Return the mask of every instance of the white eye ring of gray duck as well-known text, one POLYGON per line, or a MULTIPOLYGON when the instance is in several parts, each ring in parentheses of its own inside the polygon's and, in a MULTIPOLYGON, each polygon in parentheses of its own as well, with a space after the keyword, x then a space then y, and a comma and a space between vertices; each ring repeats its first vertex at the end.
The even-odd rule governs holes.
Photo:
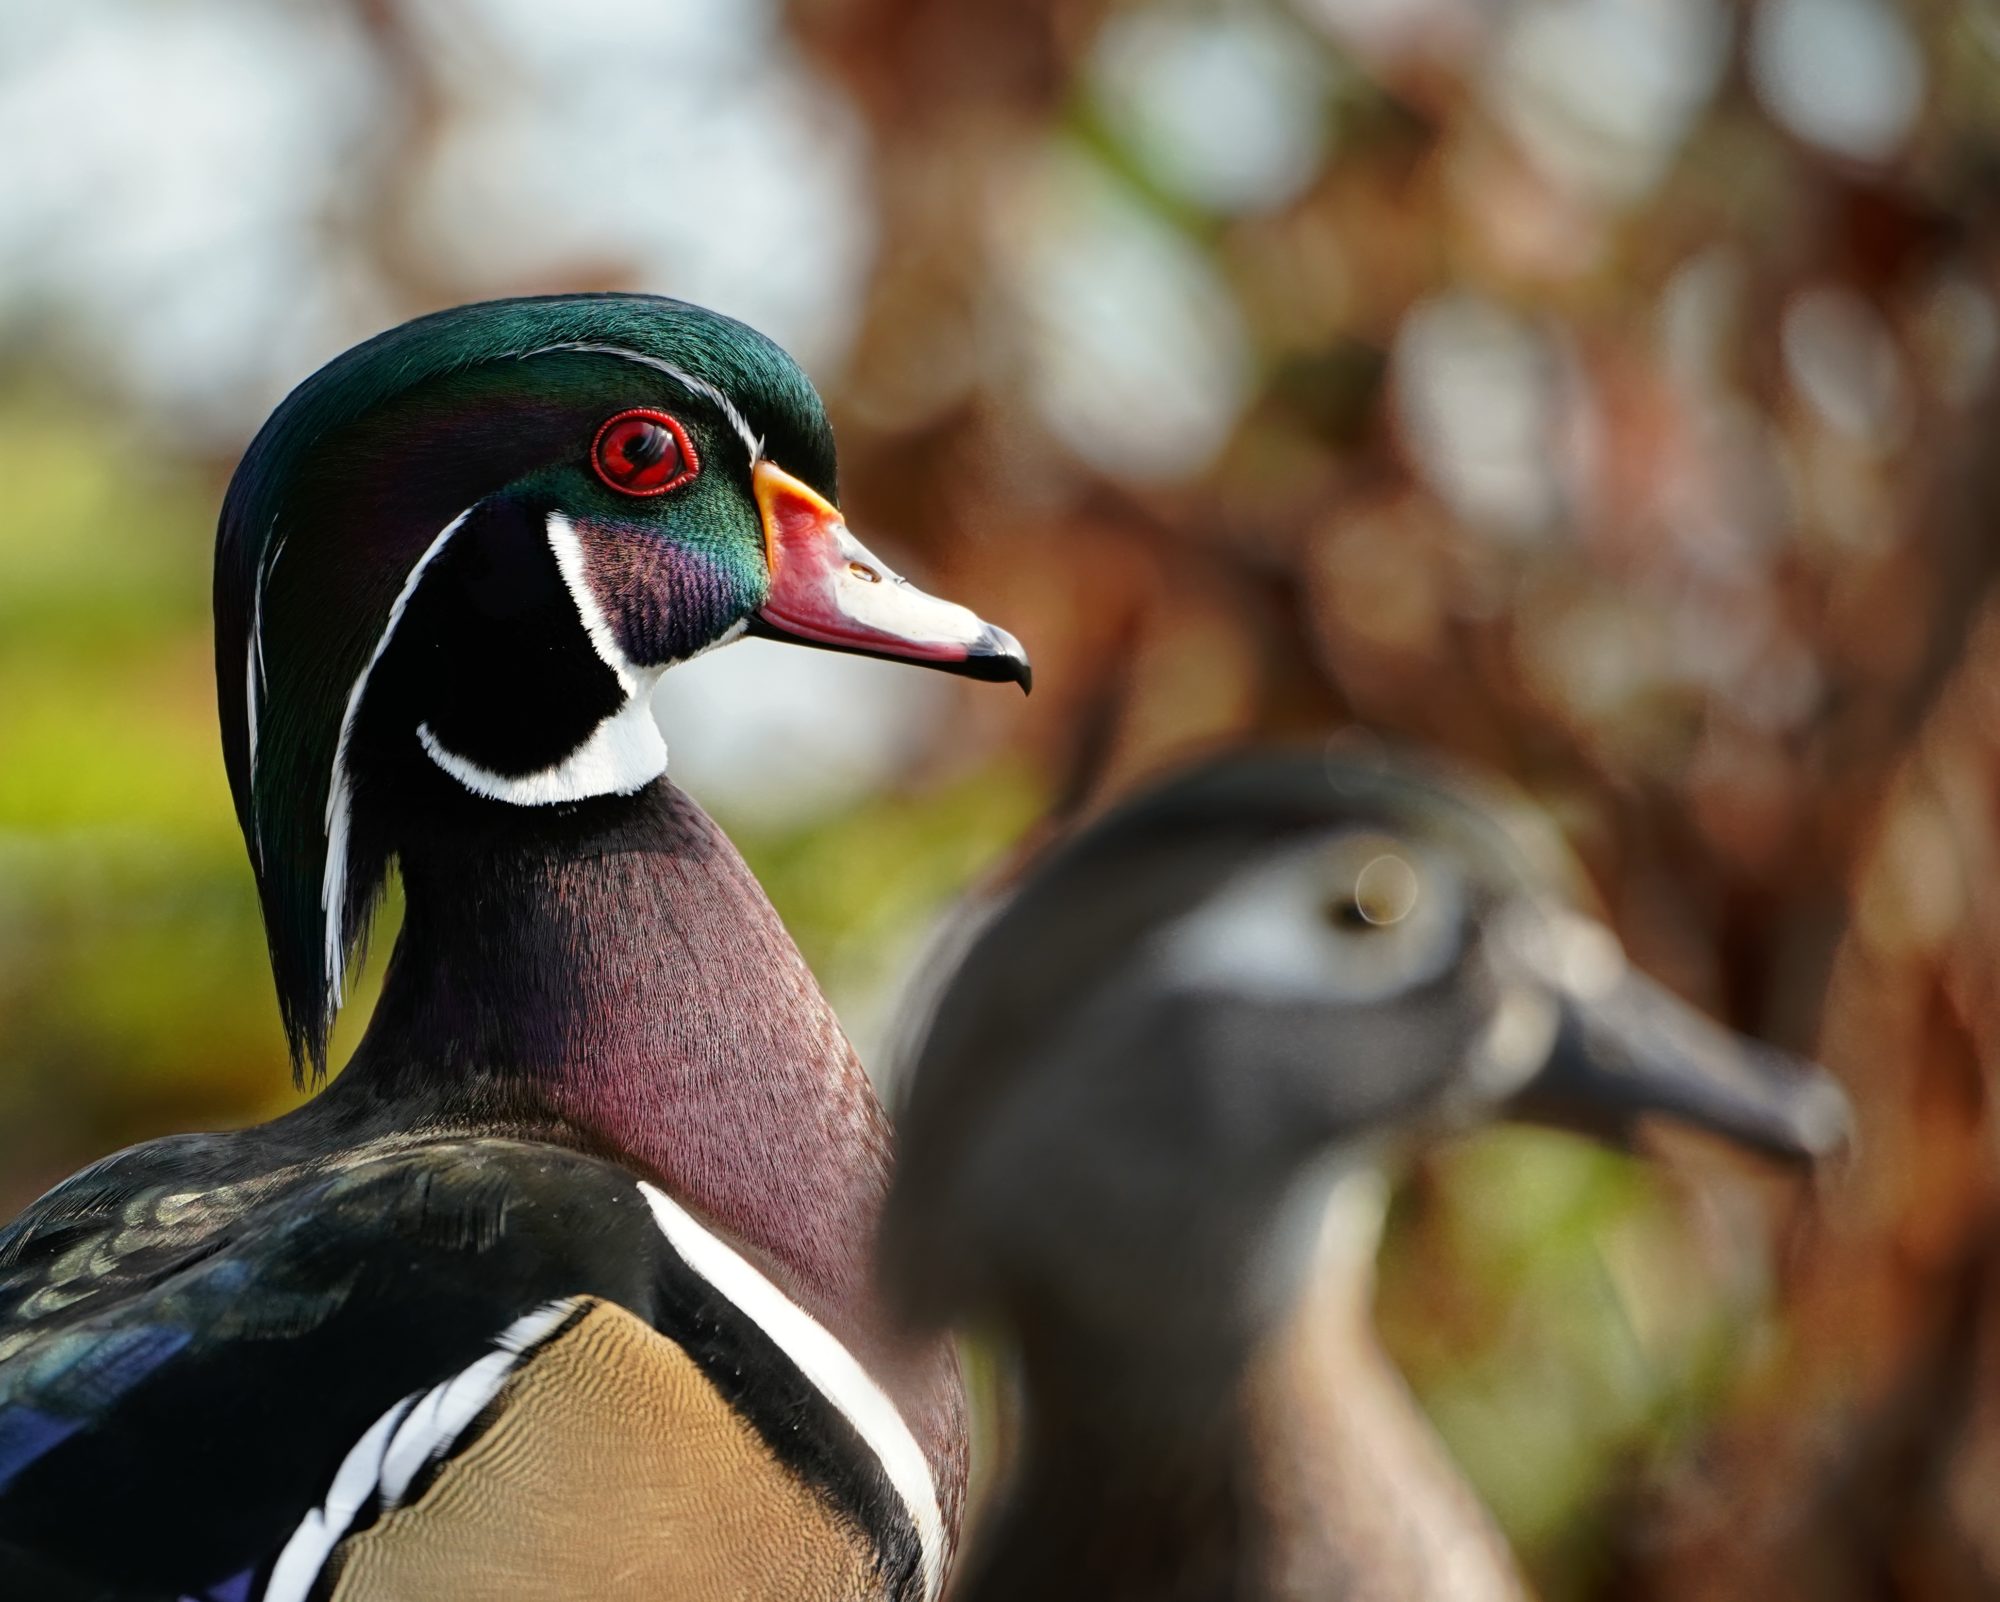
POLYGON ((1458 957, 1463 947, 1466 895, 1460 876, 1420 845, 1370 829, 1318 837, 1256 861, 1160 934, 1155 950, 1169 988, 1229 992, 1254 1000, 1362 1005, 1386 1001, 1438 979, 1458 957))
POLYGON ((1355 874, 1351 887, 1336 894, 1327 904, 1327 917, 1337 925, 1357 932, 1396 925, 1410 915, 1421 895, 1421 881, 1415 869, 1397 849, 1389 848, 1368 859, 1355 874))

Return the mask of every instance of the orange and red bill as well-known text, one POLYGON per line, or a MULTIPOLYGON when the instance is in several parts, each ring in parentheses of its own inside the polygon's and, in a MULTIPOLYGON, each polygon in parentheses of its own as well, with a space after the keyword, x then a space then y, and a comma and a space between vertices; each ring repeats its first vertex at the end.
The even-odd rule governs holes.
POLYGON ((763 525, 771 582, 770 596, 754 618, 752 632, 827 649, 916 663, 980 679, 1015 682, 1029 690, 1033 673, 1017 639, 964 607, 917 589, 872 554, 848 529, 840 511, 817 492, 766 460, 754 467, 754 489, 763 525))

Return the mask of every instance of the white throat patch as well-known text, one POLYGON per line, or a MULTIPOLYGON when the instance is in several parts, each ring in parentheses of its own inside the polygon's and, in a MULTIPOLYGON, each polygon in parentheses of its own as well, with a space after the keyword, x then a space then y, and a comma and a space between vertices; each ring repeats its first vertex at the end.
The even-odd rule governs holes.
MULTIPOLYGON (((580 540, 566 518, 552 512, 547 521, 547 536, 565 584, 595 651, 617 678, 626 700, 577 747, 552 766, 526 775, 503 775, 486 769, 446 749, 426 724, 416 730, 422 748, 442 770, 474 793, 519 805, 545 805, 602 795, 635 793, 667 770, 667 748, 651 711, 651 694, 665 668, 633 665, 623 652, 586 577, 580 540)), ((431 566, 475 509, 468 507, 440 530, 405 577, 370 657, 350 687, 338 733, 324 819, 328 848, 320 892, 329 1001, 336 1009, 343 1001, 345 958, 344 926, 352 804, 348 758, 355 725, 371 674, 386 651, 414 593, 431 566)), ((261 652, 261 616, 253 630, 249 676, 253 773, 257 735, 254 713, 261 652)))
POLYGON ((500 774, 448 750, 426 723, 416 730, 424 750, 439 767, 475 794, 517 805, 540 806, 606 795, 636 793, 667 770, 667 747, 651 712, 652 693, 666 668, 635 665, 623 651, 588 580, 580 538, 561 512, 550 512, 546 525, 549 544, 579 617, 597 655, 612 671, 625 698, 619 708, 601 721, 579 745, 551 766, 523 775, 500 774))

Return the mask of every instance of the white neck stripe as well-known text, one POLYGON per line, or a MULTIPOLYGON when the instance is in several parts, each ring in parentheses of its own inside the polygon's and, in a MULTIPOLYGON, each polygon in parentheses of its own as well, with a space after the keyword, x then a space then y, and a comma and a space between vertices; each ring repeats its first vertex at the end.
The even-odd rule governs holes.
POLYGON ((583 742, 552 766, 519 775, 501 774, 446 748, 427 722, 419 725, 416 732, 423 750, 437 766, 475 794, 517 806, 542 806, 599 796, 635 794, 667 770, 667 747, 651 712, 650 689, 660 675, 656 671, 618 711, 603 719, 583 742))
POLYGON ((675 1252, 698 1274, 756 1324, 842 1414, 873 1453, 908 1510, 918 1538, 926 1599, 937 1598, 943 1578, 945 1539, 935 1486, 927 1460, 893 1401, 846 1348, 827 1329, 783 1293, 769 1278, 654 1185, 641 1180, 638 1187, 675 1252))
POLYGON ((448 749, 426 722, 416 729, 421 746, 438 766, 473 793, 515 805, 540 806, 610 794, 630 795, 666 772, 668 749, 651 712, 651 695, 666 667, 634 664, 622 649, 588 578, 580 539, 565 515, 551 511, 546 520, 546 534, 560 574, 595 653, 614 674, 625 699, 617 709, 600 721, 583 741, 552 765, 523 775, 501 774, 448 749))
POLYGON ((325 812, 327 855, 321 897, 323 915, 327 992, 332 1007, 339 1008, 343 999, 345 953, 343 935, 352 797, 346 763, 353 730, 370 674, 383 655, 424 573, 475 508, 469 507, 452 519, 434 538, 407 575, 392 605, 385 625, 368 660, 350 687, 337 738, 325 812))
POLYGON ((608 355, 643 365, 665 374, 715 405, 730 423, 747 448, 751 466, 763 457, 763 441, 755 433, 738 407, 719 387, 663 359, 616 345, 579 341, 552 344, 522 353, 521 360, 556 351, 608 355))

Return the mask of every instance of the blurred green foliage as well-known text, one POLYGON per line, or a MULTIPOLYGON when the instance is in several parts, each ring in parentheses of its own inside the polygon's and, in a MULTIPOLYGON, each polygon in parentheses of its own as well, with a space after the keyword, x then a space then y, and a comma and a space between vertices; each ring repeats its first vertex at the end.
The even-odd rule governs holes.
POLYGON ((1670 1468, 1728 1397, 1770 1316, 1770 1282, 1760 1261, 1745 1259, 1738 1283, 1720 1283, 1690 1239, 1684 1202, 1646 1166, 1568 1135, 1504 1126, 1446 1150, 1398 1200, 1384 1257, 1379 1313, 1384 1335, 1451 1451, 1499 1519, 1548 1602, 1588 1594, 1608 1563, 1611 1520, 1628 1485, 1670 1468))
POLYGON ((216 485, 203 469, 152 447, 132 421, 46 383, 19 382, 0 401, 0 480, 8 484, 10 515, 0 526, 0 1020, 0 1198, 15 1206, 81 1159, 175 1123, 238 1119, 277 1110, 285 1093, 256 904, 221 769, 208 634, 208 572, 216 485))

